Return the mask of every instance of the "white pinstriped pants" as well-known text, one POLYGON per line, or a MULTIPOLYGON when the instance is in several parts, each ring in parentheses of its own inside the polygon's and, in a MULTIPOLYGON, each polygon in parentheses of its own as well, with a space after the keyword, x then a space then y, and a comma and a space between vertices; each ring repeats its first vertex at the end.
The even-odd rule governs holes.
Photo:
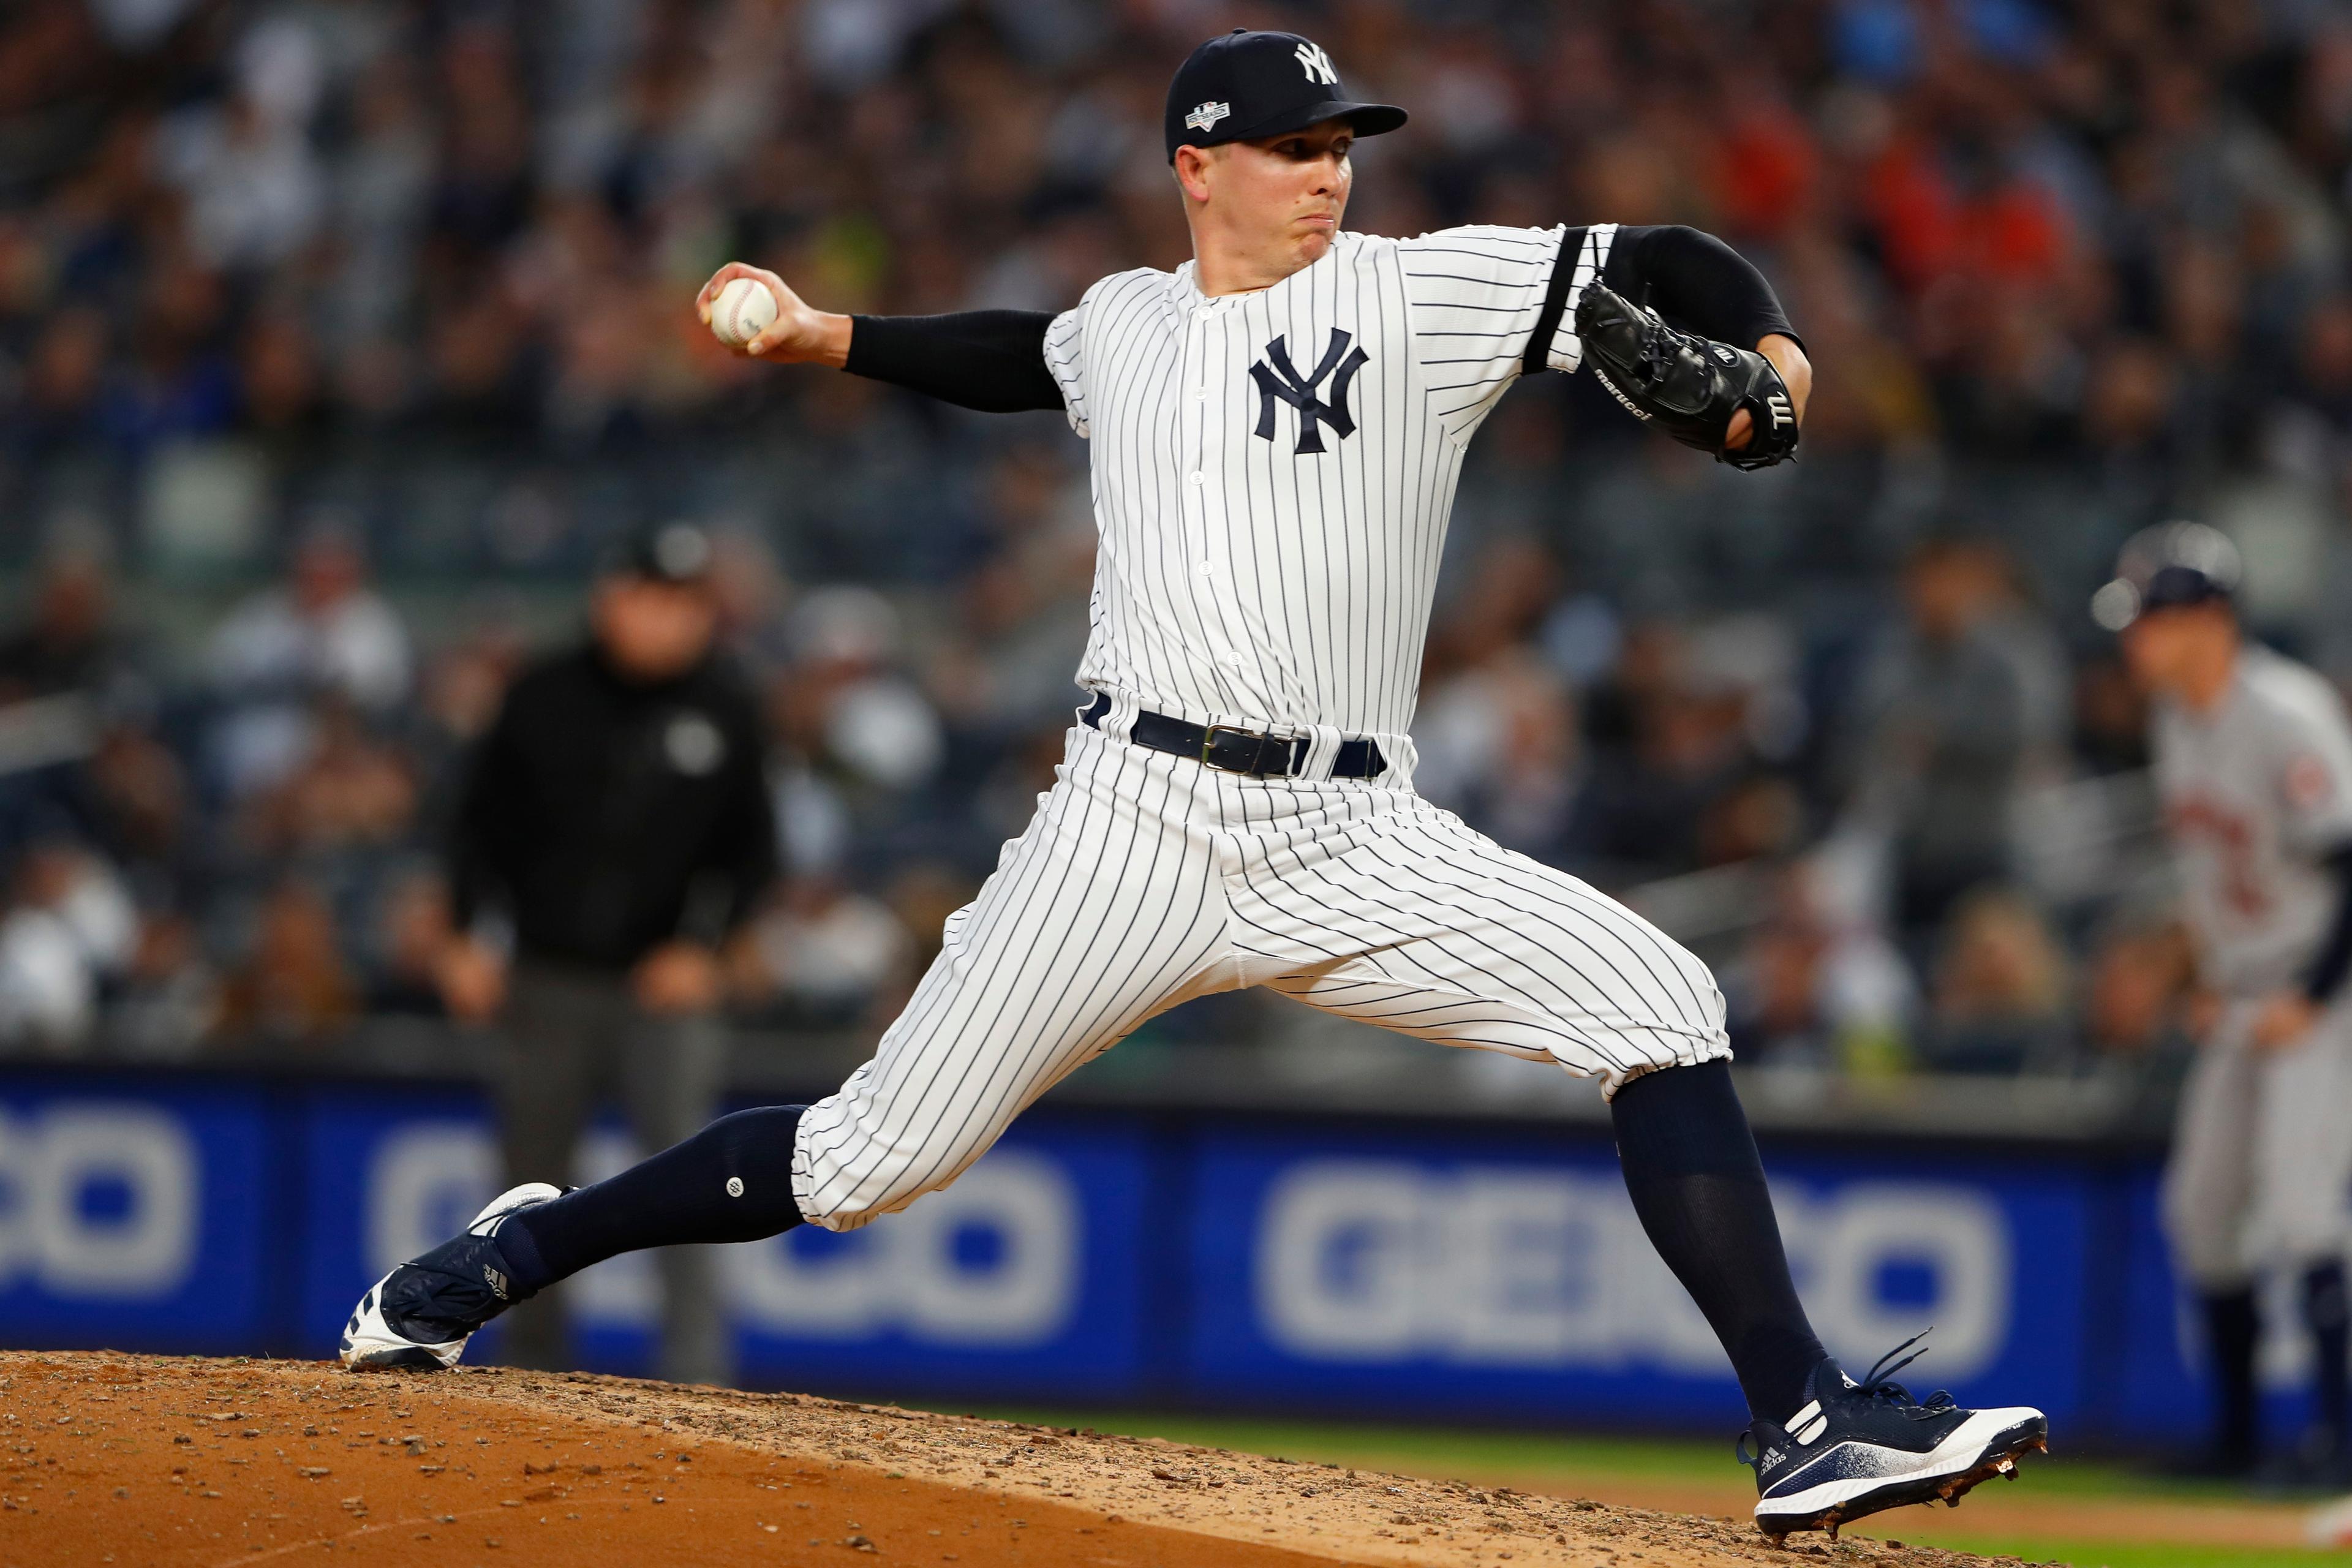
POLYGON ((1601 1077, 1607 1093, 1645 1070, 1728 1057, 1724 1001, 1706 966, 1630 910, 1573 878, 1499 847, 1409 790, 1370 781, 1254 780, 1074 727, 1053 790, 973 900, 946 922, 943 949, 871 1059, 800 1119, 793 1164, 794 1197, 811 1223, 851 1230, 954 1181, 1039 1094, 1156 1015, 1196 995, 1262 984, 1320 1008, 1444 1044, 1556 1060, 1572 1074, 1601 1077))

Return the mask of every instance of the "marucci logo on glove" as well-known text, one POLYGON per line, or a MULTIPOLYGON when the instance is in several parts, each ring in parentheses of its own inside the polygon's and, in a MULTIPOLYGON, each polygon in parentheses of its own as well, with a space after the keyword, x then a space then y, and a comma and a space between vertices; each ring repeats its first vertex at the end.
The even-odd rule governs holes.
POLYGON ((1790 458, 1800 437, 1792 401, 1776 367, 1760 353, 1675 330, 1652 309, 1637 307, 1597 281, 1584 288, 1575 308, 1575 329, 1588 361, 1611 395, 1641 420, 1654 423, 1682 444, 1707 452, 1719 461, 1750 470, 1790 458), (1723 447, 1735 416, 1747 409, 1751 420, 1748 444, 1737 452, 1723 447))

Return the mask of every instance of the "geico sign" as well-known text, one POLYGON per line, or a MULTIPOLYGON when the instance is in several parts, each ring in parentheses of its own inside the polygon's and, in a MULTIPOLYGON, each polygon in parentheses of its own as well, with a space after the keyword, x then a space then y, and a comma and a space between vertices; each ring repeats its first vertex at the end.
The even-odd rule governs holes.
POLYGON ((0 1111, 0 1289, 25 1281, 60 1297, 113 1300, 169 1295, 185 1281, 196 1252, 201 1203, 201 1162, 193 1142, 178 1119, 155 1109, 114 1103, 68 1101, 27 1114, 0 1111))
MULTIPOLYGON (((1652 1250, 1616 1175, 1480 1166, 1450 1171, 1396 1162, 1317 1160, 1288 1166, 1269 1186, 1259 1220, 1254 1279, 1260 1321, 1276 1346, 1309 1359, 1386 1363, 1422 1359, 1497 1366, 1602 1370, 1643 1364, 1701 1376, 1723 1373, 1722 1353, 1706 1323, 1652 1250)), ((1934 1323, 1938 1378, 1957 1381, 1984 1369, 2008 1335, 2011 1258, 2000 1210, 1967 1187, 1857 1182, 1818 1200, 1786 1189, 1774 1194, 1784 1233, 1815 1326, 1832 1344, 1861 1352, 1934 1323), (1934 1282, 1929 1300, 1886 1302, 1879 1287, 1889 1268, 1934 1282)))
MULTIPOLYGON (((1063 1331, 1076 1309, 1080 1279, 1081 1210, 1069 1177, 1055 1162, 1020 1150, 997 1150, 947 1189, 851 1236, 796 1231, 767 1242, 725 1249, 723 1279, 731 1314, 740 1326, 793 1336, 850 1341, 897 1331, 938 1345, 1012 1348, 1048 1342, 1063 1331)), ((496 1189, 497 1154, 488 1132, 471 1123, 427 1122, 397 1129, 379 1144, 369 1173, 370 1267, 383 1269, 451 1236, 496 1189)), ((603 1327, 651 1327, 658 1316, 660 1282, 648 1257, 631 1254, 585 1270, 566 1290, 574 1319, 603 1327)), ((583 1140, 574 1167, 591 1181, 626 1167, 636 1156, 628 1139, 600 1131, 583 1140)))
POLYGON ((1079 1204, 1066 1172, 1055 1163, 1024 1151, 992 1152, 950 1187, 848 1237, 795 1233, 731 1253, 730 1297, 745 1325, 797 1336, 851 1339, 898 1329, 921 1341, 942 1345, 1010 1348, 1049 1342, 1066 1327, 1077 1305, 1082 1232, 1079 1204))

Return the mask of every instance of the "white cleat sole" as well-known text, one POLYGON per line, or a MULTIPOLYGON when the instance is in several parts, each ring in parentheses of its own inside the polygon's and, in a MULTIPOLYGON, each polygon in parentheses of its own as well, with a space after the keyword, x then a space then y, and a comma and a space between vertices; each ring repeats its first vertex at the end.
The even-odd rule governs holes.
POLYGON ((1788 1496, 1760 1500, 1754 1510, 1760 1528, 1776 1537, 1793 1530, 1824 1528, 1834 1533, 1838 1524, 1889 1508, 1939 1500, 1953 1505, 1979 1481, 1995 1474, 2014 1477, 2016 1457, 2030 1450, 2046 1448, 2046 1418, 2032 1407, 2007 1407, 1978 1411, 1934 1448, 1917 1456, 1914 1464, 1895 1472, 1843 1478, 1788 1496))
MULTIPOLYGON (((348 1369, 440 1371, 457 1363, 472 1334, 440 1342, 419 1342, 396 1333, 383 1315, 383 1292, 394 1275, 387 1273, 365 1292, 346 1324, 339 1344, 338 1358, 348 1369)), ((488 1227, 519 1208, 561 1196, 563 1189, 546 1183, 527 1183, 503 1192, 479 1211, 467 1227, 466 1235, 488 1235, 488 1227)))

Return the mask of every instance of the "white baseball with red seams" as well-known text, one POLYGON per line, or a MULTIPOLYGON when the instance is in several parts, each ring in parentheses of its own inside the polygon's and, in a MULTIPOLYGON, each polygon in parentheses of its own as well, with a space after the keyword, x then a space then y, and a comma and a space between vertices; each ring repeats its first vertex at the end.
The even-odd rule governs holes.
POLYGON ((758 280, 740 277, 725 285, 713 303, 709 324, 713 334, 721 343, 735 349, 747 344, 777 318, 778 309, 774 296, 758 280))

